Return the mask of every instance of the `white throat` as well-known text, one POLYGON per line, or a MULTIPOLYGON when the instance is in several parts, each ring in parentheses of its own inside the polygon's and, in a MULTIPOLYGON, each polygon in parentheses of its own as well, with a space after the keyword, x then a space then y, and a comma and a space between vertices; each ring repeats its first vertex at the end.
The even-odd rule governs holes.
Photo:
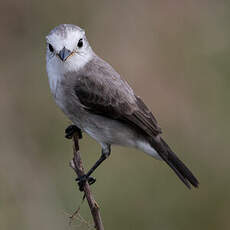
POLYGON ((93 58, 93 52, 89 52, 86 54, 87 53, 81 54, 75 54, 67 59, 65 62, 61 61, 57 56, 50 57, 47 55, 46 65, 50 88, 53 95, 56 99, 58 85, 60 81, 64 76, 65 73, 70 72, 76 72, 80 70, 82 68, 93 58))

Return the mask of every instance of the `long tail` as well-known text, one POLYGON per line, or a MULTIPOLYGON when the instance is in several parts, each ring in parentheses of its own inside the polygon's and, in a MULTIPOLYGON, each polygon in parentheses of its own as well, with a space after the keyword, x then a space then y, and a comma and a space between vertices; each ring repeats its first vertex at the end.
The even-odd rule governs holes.
POLYGON ((191 185, 192 185, 197 188, 199 184, 198 180, 196 178, 192 173, 185 165, 176 155, 170 148, 167 144, 163 139, 159 137, 160 138, 155 139, 155 138, 151 140, 151 144, 158 153, 163 160, 168 164, 177 175, 184 184, 190 189, 191 189, 191 185))

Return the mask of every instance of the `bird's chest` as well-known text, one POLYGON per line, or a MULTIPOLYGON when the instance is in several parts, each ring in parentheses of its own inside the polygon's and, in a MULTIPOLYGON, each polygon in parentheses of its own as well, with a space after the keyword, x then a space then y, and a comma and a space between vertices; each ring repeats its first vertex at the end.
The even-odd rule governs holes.
POLYGON ((65 102, 64 104, 65 98, 64 89, 61 83, 61 81, 62 77, 60 73, 53 71, 48 71, 49 83, 50 89, 56 103, 62 110, 65 110, 65 102))
POLYGON ((73 88, 74 88, 74 82, 70 79, 68 79, 64 76, 59 73, 55 72, 48 72, 50 89, 55 101, 58 106, 67 116, 74 123, 79 126, 80 128, 84 118, 84 111, 81 107, 80 103, 77 97, 75 96, 73 88))

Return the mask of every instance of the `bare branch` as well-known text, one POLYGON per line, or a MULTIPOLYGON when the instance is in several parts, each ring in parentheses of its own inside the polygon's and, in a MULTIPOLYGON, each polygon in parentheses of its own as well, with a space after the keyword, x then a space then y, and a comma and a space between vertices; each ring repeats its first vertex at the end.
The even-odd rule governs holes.
MULTIPOLYGON (((90 208, 92 216, 94 221, 95 227, 98 230, 104 230, 103 224, 102 221, 99 210, 99 206, 98 206, 96 201, 95 201, 89 186, 88 182, 86 182, 83 188, 84 192, 84 196, 85 196, 88 202, 88 204, 90 208)), ((72 162, 71 160, 70 165, 74 170, 78 177, 82 177, 85 174, 82 161, 80 156, 79 145, 79 136, 78 132, 75 132, 73 135, 73 139, 74 143, 73 148, 73 152, 74 156, 72 162)))

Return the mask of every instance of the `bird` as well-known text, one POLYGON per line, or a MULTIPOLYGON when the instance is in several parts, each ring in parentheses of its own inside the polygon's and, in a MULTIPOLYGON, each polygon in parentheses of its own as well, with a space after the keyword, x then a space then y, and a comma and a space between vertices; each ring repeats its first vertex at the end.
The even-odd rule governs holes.
POLYGON ((153 114, 140 97, 136 95, 130 86, 114 69, 109 63, 105 61, 96 54, 91 47, 86 37, 84 29, 72 24, 60 24, 50 31, 46 37, 46 67, 50 89, 56 103, 73 124, 66 129, 67 137, 71 138, 72 134, 76 131, 82 131, 86 133, 98 142, 101 146, 101 155, 99 159, 85 175, 76 179, 82 192, 83 186, 87 180, 91 185, 96 180, 90 176, 94 171, 103 161, 109 157, 112 145, 117 145, 135 148, 144 152, 155 158, 164 162, 172 169, 179 178, 189 189, 193 187, 197 188, 199 184, 198 180, 182 161, 178 157, 165 141, 162 137, 162 131, 156 119, 153 114))

